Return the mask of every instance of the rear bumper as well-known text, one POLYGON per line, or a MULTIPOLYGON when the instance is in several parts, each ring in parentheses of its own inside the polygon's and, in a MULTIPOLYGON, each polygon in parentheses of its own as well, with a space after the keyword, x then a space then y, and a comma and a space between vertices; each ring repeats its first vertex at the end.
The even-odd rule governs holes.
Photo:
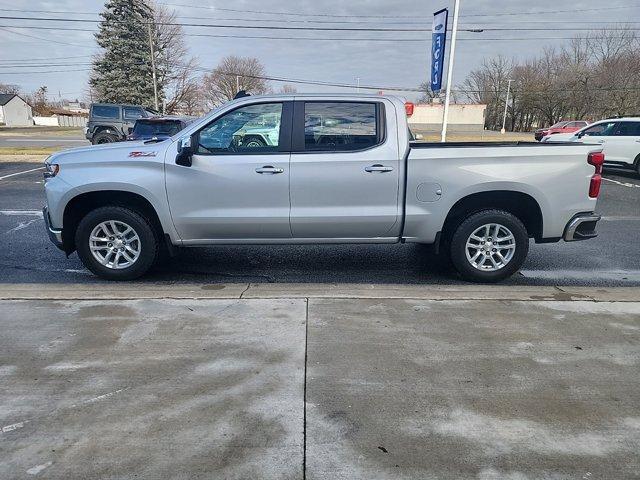
POLYGON ((593 213, 580 213, 575 216, 569 221, 564 230, 563 239, 568 242, 573 241, 585 240, 597 237, 596 226, 597 222, 601 219, 600 215, 593 213))
POLYGON ((64 250, 63 245, 62 234, 62 230, 52 228, 50 219, 48 211, 48 207, 45 206, 43 209, 43 218, 45 223, 45 227, 47 231, 49 238, 54 245, 59 249, 64 250))

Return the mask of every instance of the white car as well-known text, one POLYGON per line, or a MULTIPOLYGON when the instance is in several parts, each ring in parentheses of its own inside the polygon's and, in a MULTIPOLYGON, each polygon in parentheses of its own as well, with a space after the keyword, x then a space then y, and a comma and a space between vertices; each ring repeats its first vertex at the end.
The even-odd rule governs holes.
POLYGON ((590 125, 574 133, 549 135, 543 138, 541 142, 576 142, 602 144, 605 157, 605 166, 618 167, 633 169, 640 174, 640 117, 627 117, 623 118, 615 118, 603 120, 590 125))

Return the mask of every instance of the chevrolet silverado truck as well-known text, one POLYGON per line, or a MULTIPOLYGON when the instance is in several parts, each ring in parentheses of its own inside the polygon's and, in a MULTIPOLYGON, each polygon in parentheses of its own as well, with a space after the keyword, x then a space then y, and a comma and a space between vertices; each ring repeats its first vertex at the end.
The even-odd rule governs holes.
POLYGON ((54 154, 45 161, 45 186, 47 202, 43 212, 49 238, 68 255, 76 250, 84 265, 96 275, 115 281, 139 278, 153 266, 162 250, 172 254, 177 248, 232 244, 283 244, 410 243, 430 244, 437 253, 447 256, 464 280, 494 283, 512 275, 525 261, 531 239, 539 243, 593 239, 599 216, 594 212, 600 187, 603 156, 600 145, 526 142, 508 143, 431 143, 411 141, 406 115, 412 110, 398 97, 375 95, 284 95, 239 98, 218 108, 174 136, 165 140, 81 147, 54 154), (246 125, 278 124, 278 135, 271 143, 233 141, 246 125))

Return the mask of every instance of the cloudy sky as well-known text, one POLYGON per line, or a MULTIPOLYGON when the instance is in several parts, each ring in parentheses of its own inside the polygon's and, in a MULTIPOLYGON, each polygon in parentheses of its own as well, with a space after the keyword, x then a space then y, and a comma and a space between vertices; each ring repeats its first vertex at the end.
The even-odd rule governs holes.
MULTIPOLYGON (((444 7, 453 8, 453 0, 320 0, 295 2, 283 0, 161 0, 162 4, 177 12, 181 23, 204 23, 220 25, 250 25, 303 28, 292 30, 185 27, 188 45, 203 67, 212 67, 223 57, 230 54, 259 57, 270 76, 355 84, 358 77, 362 85, 408 87, 414 88, 429 77, 430 31, 331 31, 310 29, 325 28, 430 30, 433 12, 444 7), (297 38, 272 39, 204 37, 200 34, 297 38)), ((97 28, 95 23, 26 20, 6 17, 30 17, 96 20, 104 2, 99 0, 0 0, 0 47, 0 83, 16 83, 28 92, 46 84, 52 97, 81 98, 85 95, 91 58, 98 50, 91 31, 97 28), (78 30, 61 31, 60 27, 78 30)), ((567 2, 552 0, 461 0, 460 30, 484 28, 483 33, 461 32, 456 53, 454 83, 458 83, 486 57, 499 54, 520 58, 536 55, 545 46, 562 45, 570 37, 583 35, 590 29, 621 22, 632 22, 632 28, 640 28, 640 0, 574 0, 567 2)), ((296 85, 298 91, 348 91, 344 89, 296 85)))

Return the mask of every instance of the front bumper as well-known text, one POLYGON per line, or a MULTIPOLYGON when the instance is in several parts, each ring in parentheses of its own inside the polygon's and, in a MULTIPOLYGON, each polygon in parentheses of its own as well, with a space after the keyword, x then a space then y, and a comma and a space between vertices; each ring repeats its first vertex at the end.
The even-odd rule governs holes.
POLYGON ((596 226, 597 222, 601 219, 600 215, 593 213, 581 213, 576 215, 569 221, 564 230, 563 239, 568 242, 573 241, 585 240, 597 237, 596 226))
POLYGON ((62 230, 59 230, 52 228, 47 205, 43 209, 43 217, 48 235, 52 243, 59 249, 64 250, 63 245, 62 234, 62 230))

